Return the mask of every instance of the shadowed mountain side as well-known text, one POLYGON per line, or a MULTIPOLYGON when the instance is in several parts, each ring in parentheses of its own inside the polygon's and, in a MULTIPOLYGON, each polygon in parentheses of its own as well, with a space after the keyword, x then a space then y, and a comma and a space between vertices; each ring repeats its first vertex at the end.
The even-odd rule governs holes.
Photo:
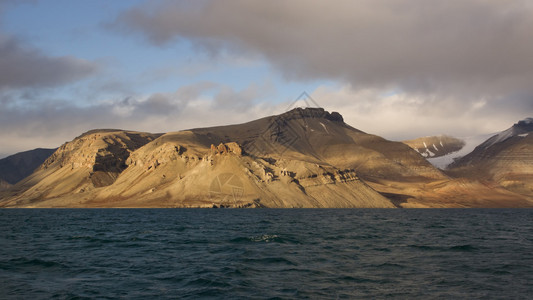
POLYGON ((12 187, 12 185, 5 181, 0 179, 0 191, 3 191, 8 189, 12 187))
POLYGON ((55 149, 47 149, 40 148, 31 150, 18 153, 2 159, 0 159, 0 181, 2 180, 10 184, 15 184, 31 174, 51 155, 57 150, 55 149))
POLYGON ((22 203, 31 203, 88 191, 112 184, 126 166, 125 161, 134 150, 156 138, 158 136, 153 134, 124 131, 112 131, 106 130, 102 131, 94 130, 89 134, 85 134, 61 146, 31 175, 11 188, 12 197, 9 202, 22 203))
POLYGON ((455 179, 438 180, 426 183, 416 182, 405 182, 384 180, 366 181, 370 186, 390 199, 398 206, 406 208, 510 208, 514 207, 533 208, 533 202, 531 198, 508 190, 491 182, 484 182, 476 179, 462 178, 455 179))

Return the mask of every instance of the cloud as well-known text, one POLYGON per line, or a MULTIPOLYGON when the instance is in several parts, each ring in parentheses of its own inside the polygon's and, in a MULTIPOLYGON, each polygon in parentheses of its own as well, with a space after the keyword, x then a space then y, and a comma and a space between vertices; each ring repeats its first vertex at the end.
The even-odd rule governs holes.
MULTIPOLYGON (((173 47, 173 43, 185 42, 221 60, 231 57, 247 61, 265 61, 287 79, 296 81, 323 80, 329 84, 310 92, 315 100, 329 110, 339 111, 351 126, 395 140, 444 133, 462 136, 503 130, 522 118, 531 116, 533 109, 533 4, 524 0, 451 0, 447 1, 403 0, 269 1, 227 0, 179 1, 161 0, 146 2, 121 13, 110 26, 116 30, 140 35, 157 47, 173 47)), ((159 132, 242 122, 282 112, 290 104, 271 100, 278 96, 272 83, 254 84, 240 90, 212 82, 203 82, 183 87, 171 93, 134 94, 137 89, 112 76, 104 76, 85 86, 79 94, 90 95, 83 106, 72 102, 46 99, 64 97, 61 93, 49 94, 38 88, 65 85, 95 74, 100 65, 74 57, 52 57, 17 38, 0 34, 0 141, 0 153, 6 154, 38 146, 54 147, 94 127, 119 128, 159 132)), ((179 72, 191 78, 213 67, 210 61, 204 65, 183 66, 178 70, 164 67, 141 74, 138 85, 179 72)), ((11 1, 0 0, 0 13, 3 4, 11 1)))
POLYGON ((444 97, 429 97, 423 94, 416 94, 401 92, 384 93, 378 89, 354 89, 349 85, 335 87, 327 86, 321 86, 312 93, 312 98, 329 111, 338 111, 342 113, 347 124, 371 134, 376 134, 392 140, 405 140, 425 136, 444 134, 452 135, 458 137, 465 137, 498 132, 506 129, 519 120, 526 118, 533 109, 533 101, 520 97, 493 99, 492 105, 488 105, 486 100, 480 98, 476 101, 468 101, 452 96, 444 97))
POLYGON ((283 112, 280 105, 272 105, 265 102, 254 103, 255 98, 267 87, 254 84, 241 90, 235 90, 230 87, 210 82, 201 82, 185 86, 172 93, 156 93, 144 96, 140 95, 104 101, 87 106, 80 106, 68 101, 39 101, 30 106, 24 105, 0 104, 0 141, 0 157, 38 147, 56 147, 91 129, 100 128, 110 128, 154 132, 167 132, 187 129, 245 122, 271 114, 283 112), (237 107, 231 102, 226 106, 227 99, 238 99, 243 103, 237 107))
POLYGON ((35 88, 57 86, 77 81, 93 74, 98 70, 98 65, 91 62, 70 56, 56 57, 50 57, 38 50, 25 45, 18 39, 0 34, 0 89, 11 88, 11 89, 26 88, 35 88))
MULTIPOLYGON (((200 127, 206 127, 241 123, 267 116, 283 113, 292 102, 268 101, 277 98, 277 92, 268 84, 252 84, 240 90, 212 82, 200 82, 182 87, 171 93, 158 93, 106 100, 87 106, 79 106, 67 101, 35 101, 32 106, 0 103, 0 141, 0 157, 38 147, 56 147, 91 129, 100 128, 111 128, 153 132, 167 132, 200 127)), ((481 99, 476 102, 467 102, 449 96, 444 102, 422 95, 415 95, 402 92, 383 93, 381 89, 354 89, 349 85, 336 86, 324 85, 309 93, 315 101, 329 111, 339 111, 344 117, 346 123, 368 133, 380 135, 393 140, 400 140, 443 133, 460 137, 500 131, 509 127, 518 120, 528 116, 524 114, 533 108, 531 102, 526 102, 520 97, 496 101, 494 106, 489 106, 481 99), (504 106, 514 107, 502 113, 504 106)))
POLYGON ((288 78, 294 80, 331 79, 349 83, 354 88, 400 89, 407 92, 431 94, 443 96, 461 96, 465 99, 483 97, 498 97, 505 94, 525 91, 532 94, 533 70, 533 34, 533 5, 530 1, 471 0, 429 1, 423 0, 367 0, 307 1, 303 0, 285 1, 257 1, 235 0, 231 1, 166 1, 150 2, 126 11, 117 18, 113 26, 124 31, 140 33, 153 43, 162 46, 175 41, 190 40, 197 46, 211 53, 224 50, 243 53, 260 54, 288 78))
MULTIPOLYGON (((95 74, 101 67, 96 63, 71 56, 64 56, 56 57, 48 55, 39 49, 33 47, 20 38, 6 33, 0 27, 0 91, 11 89, 38 88, 59 86, 74 82, 95 74)), ((0 24, 2 21, 3 13, 12 6, 35 2, 34 0, 0 0, 0 24)))

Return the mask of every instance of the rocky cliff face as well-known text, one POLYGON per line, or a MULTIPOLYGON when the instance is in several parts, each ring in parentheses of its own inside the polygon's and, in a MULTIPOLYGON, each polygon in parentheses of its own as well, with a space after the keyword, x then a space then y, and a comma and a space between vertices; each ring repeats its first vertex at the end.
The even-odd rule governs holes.
POLYGON ((77 138, 71 142, 63 145, 40 166, 40 170, 45 170, 56 167, 74 170, 89 170, 89 177, 94 187, 99 187, 108 185, 113 183, 115 178, 127 167, 126 162, 132 152, 147 143, 153 140, 156 136, 151 134, 121 131, 104 131, 106 130, 87 133, 77 138))
POLYGON ((96 130, 85 134, 60 147, 30 176, 12 187, 11 201, 25 205, 47 199, 53 199, 70 196, 100 188, 112 184, 126 166, 125 162, 131 153, 138 148, 156 138, 156 135, 124 131, 96 130))

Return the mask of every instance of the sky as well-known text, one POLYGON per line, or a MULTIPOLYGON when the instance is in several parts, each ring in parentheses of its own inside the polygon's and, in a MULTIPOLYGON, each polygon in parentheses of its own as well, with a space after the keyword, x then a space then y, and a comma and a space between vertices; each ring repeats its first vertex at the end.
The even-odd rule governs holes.
POLYGON ((464 137, 501 131, 533 113, 533 0, 456 0, 438 1, 416 0, 350 0, 320 1, 298 0, 284 1, 216 0, 179 1, 175 0, 90 0, 0 0, 0 157, 39 147, 57 147, 91 129, 112 128, 153 132, 168 132, 200 127, 240 123, 284 112, 304 91, 325 110, 341 112, 347 124, 366 132, 379 135, 391 140, 401 140, 440 134, 464 137))

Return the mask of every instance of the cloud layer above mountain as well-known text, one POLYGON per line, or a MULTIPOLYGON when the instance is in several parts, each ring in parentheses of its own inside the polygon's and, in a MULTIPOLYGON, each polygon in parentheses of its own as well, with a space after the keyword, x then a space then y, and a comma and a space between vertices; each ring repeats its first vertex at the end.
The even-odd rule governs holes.
POLYGON ((484 134, 505 129, 520 119, 533 116, 533 2, 525 0, 460 0, 438 1, 417 0, 253 1, 246 0, 152 1, 122 1, 58 2, 0 0, 0 128, 0 157, 36 147, 55 147, 89 129, 111 127, 143 131, 167 131, 242 122, 282 112, 305 89, 324 109, 340 111, 347 123, 362 130, 396 140, 443 133, 458 136, 484 134), (69 16, 56 9, 67 4, 69 16))
POLYGON ((415 93, 464 96, 468 100, 483 97, 496 98, 505 95, 532 91, 533 73, 533 37, 533 3, 529 1, 472 0, 429 1, 423 0, 407 0, 387 1, 383 0, 291 1, 257 1, 236 0, 232 1, 164 1, 154 6, 152 2, 126 11, 113 24, 122 30, 140 33, 153 43, 160 46, 180 40, 190 40, 203 49, 214 54, 222 50, 262 55, 289 79, 299 80, 312 79, 330 79, 346 81, 354 88, 392 88, 415 93))

